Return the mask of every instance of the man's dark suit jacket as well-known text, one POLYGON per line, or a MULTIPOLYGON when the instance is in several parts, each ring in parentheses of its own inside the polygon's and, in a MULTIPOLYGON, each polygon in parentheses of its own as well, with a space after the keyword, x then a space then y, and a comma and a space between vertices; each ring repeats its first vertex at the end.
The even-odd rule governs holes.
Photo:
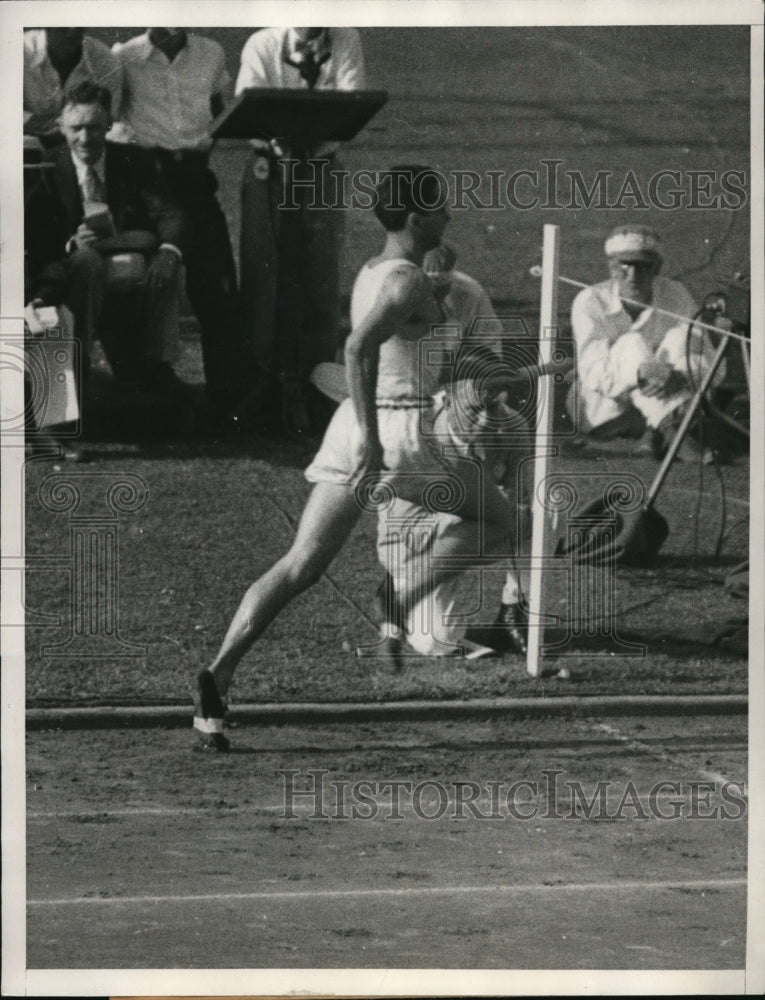
MULTIPOLYGON (((64 292, 66 245, 83 220, 83 205, 77 175, 69 147, 63 144, 48 152, 47 157, 53 168, 35 176, 25 194, 25 234, 28 283, 27 298, 40 297, 52 304, 60 302, 64 292)), ((140 150, 132 147, 106 143, 104 175, 107 201, 118 233, 130 230, 144 230, 155 234, 159 241, 174 244, 185 254, 191 240, 187 216, 178 206, 171 191, 164 188, 140 150)))

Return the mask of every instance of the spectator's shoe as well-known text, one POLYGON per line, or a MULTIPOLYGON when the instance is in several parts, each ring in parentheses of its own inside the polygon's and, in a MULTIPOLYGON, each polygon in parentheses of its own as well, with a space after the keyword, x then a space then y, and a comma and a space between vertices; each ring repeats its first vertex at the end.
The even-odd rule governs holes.
POLYGON ((213 674, 208 669, 202 669, 197 676, 197 684, 194 696, 195 713, 193 727, 203 734, 203 748, 218 752, 228 752, 230 745, 229 741, 223 733, 223 726, 226 707, 218 692, 213 674))
POLYGON ((88 462, 88 456, 83 450, 61 443, 62 452, 61 454, 61 458, 64 462, 76 464, 84 464, 88 462))
POLYGON ((499 653, 510 653, 518 655, 526 655, 527 649, 528 617, 524 608, 519 604, 504 604, 500 606, 495 622, 491 625, 470 627, 466 633, 466 639, 471 642, 489 647, 499 653))
POLYGON ((68 463, 79 464, 87 462, 87 455, 80 449, 46 432, 29 433, 27 451, 30 458, 44 457, 52 459, 54 462, 61 461, 68 463))

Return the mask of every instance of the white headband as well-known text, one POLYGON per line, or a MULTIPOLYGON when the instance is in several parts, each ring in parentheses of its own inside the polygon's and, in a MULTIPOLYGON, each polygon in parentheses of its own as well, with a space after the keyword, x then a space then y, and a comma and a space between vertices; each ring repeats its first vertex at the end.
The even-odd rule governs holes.
POLYGON ((614 234, 608 238, 605 244, 605 252, 607 256, 620 255, 626 253, 647 253, 661 257, 659 240, 651 233, 633 232, 622 232, 614 234))

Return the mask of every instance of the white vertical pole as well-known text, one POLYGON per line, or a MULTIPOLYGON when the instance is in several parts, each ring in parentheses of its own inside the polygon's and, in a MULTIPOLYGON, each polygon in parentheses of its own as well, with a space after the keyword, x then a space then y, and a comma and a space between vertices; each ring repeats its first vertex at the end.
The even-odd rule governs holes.
MULTIPOLYGON (((543 576, 542 563, 547 548, 547 517, 539 495, 547 472, 549 451, 552 441, 553 417, 553 378, 548 375, 538 379, 533 493, 531 502, 532 520, 532 538, 529 595, 529 622, 527 664, 527 672, 534 677, 540 674, 539 650, 543 636, 542 615, 543 576)), ((557 336, 558 317, 557 312, 558 290, 559 250, 558 244, 559 226, 544 225, 539 352, 541 365, 548 364, 552 358, 553 339, 557 336)))

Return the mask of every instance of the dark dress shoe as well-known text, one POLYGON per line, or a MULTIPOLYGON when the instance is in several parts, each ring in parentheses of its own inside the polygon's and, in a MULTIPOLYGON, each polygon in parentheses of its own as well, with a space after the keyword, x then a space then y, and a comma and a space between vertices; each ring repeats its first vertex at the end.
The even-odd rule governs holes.
POLYGON ((525 655, 527 651, 528 617, 526 610, 519 604, 506 604, 502 603, 494 623, 487 626, 473 626, 466 631, 466 639, 495 650, 500 653, 511 653, 519 655, 525 655))
POLYGON ((31 458, 48 457, 54 460, 77 464, 87 462, 87 457, 82 450, 46 432, 37 432, 29 435, 29 453, 31 458))

